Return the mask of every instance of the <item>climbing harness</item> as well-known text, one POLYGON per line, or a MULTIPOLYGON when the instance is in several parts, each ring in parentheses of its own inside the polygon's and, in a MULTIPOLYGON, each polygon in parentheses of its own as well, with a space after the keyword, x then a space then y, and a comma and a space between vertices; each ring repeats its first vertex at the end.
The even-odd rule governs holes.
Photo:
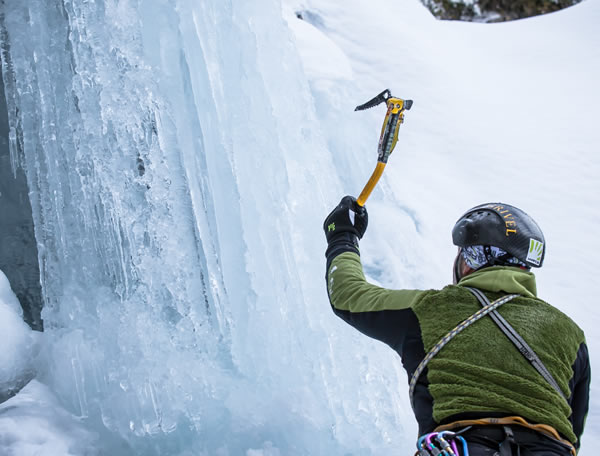
POLYGON ((502 426, 505 430, 509 426, 529 429, 538 433, 567 447, 572 455, 576 456, 577 452, 573 444, 569 441, 561 437, 557 430, 552 426, 544 424, 531 424, 523 418, 519 416, 510 416, 498 418, 483 418, 468 420, 461 420, 446 424, 436 427, 435 432, 454 431, 461 429, 456 433, 461 433, 474 426, 502 426))
POLYGON ((380 178, 391 154, 397 142, 399 129, 404 120, 404 111, 412 108, 413 101, 400 99, 392 96, 390 90, 386 89, 374 98, 363 104, 356 107, 355 111, 367 110, 384 102, 387 104, 387 110, 382 127, 378 147, 378 161, 376 167, 367 183, 363 189, 357 200, 357 204, 362 207, 370 195, 380 178))

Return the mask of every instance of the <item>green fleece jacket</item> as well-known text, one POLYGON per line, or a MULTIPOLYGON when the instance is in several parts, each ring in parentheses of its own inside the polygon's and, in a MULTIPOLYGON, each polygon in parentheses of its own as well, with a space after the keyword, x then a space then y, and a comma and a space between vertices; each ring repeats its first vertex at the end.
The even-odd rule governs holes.
POLYGON ((356 253, 346 252, 335 257, 330 265, 327 276, 328 294, 335 313, 362 332, 386 343, 399 353, 410 378, 420 362, 436 343, 458 324, 474 314, 482 306, 464 286, 479 288, 492 301, 506 294, 517 293, 521 296, 500 307, 499 312, 530 345, 554 377, 568 400, 561 397, 531 365, 489 317, 484 317, 459 334, 434 357, 421 377, 415 390, 415 413, 421 433, 429 432, 438 425, 464 418, 491 417, 520 415, 530 422, 551 425, 576 446, 583 429, 588 407, 589 364, 583 331, 565 314, 537 297, 535 275, 515 267, 489 267, 468 275, 456 285, 450 285, 441 290, 389 290, 370 284, 365 279, 359 257, 356 253))

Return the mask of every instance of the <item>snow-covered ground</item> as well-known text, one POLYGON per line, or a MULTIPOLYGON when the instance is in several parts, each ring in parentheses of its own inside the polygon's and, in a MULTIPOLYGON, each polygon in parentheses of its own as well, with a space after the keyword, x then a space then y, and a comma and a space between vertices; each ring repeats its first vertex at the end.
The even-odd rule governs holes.
MULTIPOLYGON (((370 226, 360 248, 370 279, 393 288, 437 288, 448 283, 454 253, 449 232, 459 214, 479 202, 503 201, 523 208, 543 226, 548 247, 544 268, 537 273, 539 295, 572 316, 587 332, 593 366, 600 350, 596 331, 600 314, 594 303, 600 216, 597 210, 600 132, 593 111, 600 103, 600 1, 590 0, 552 15, 503 24, 437 22, 417 0, 282 0, 247 2, 123 1, 69 2, 49 5, 38 0, 4 4, 4 32, 11 51, 2 55, 14 146, 21 140, 31 194, 46 302, 43 338, 20 324, 15 297, 0 279, 0 323, 7 342, 0 358, 0 384, 36 376, 36 380, 0 406, 0 453, 8 455, 197 455, 412 454, 416 429, 407 399, 407 378, 392 350, 357 333, 332 316, 325 291, 322 220, 343 194, 358 194, 373 169, 383 107, 357 113, 352 109, 389 86, 394 95, 415 100, 382 180, 369 201, 370 226)), ((596 381, 581 455, 590 455, 600 442, 596 381)))

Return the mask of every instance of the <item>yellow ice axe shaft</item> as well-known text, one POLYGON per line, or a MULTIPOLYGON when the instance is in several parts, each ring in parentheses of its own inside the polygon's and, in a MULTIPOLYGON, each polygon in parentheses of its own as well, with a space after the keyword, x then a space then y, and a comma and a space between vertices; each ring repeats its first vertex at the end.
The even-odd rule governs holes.
POLYGON ((386 163, 378 162, 375 169, 372 174, 367 183, 360 194, 357 200, 357 204, 362 207, 370 195, 383 173, 386 163))
POLYGON ((356 201, 359 206, 363 206, 378 182, 384 171, 388 159, 397 143, 399 129, 404 119, 404 111, 410 109, 412 105, 412 100, 405 100, 398 98, 392 97, 390 91, 386 90, 370 101, 356 108, 356 110, 360 110, 367 109, 385 101, 387 105, 387 112, 382 127, 378 147, 378 161, 375 169, 356 201))

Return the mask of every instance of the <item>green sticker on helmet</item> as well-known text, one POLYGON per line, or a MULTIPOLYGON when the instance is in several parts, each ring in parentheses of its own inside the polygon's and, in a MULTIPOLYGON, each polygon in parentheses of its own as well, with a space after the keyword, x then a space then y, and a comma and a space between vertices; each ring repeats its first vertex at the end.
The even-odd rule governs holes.
POLYGON ((544 246, 543 242, 538 241, 532 238, 530 238, 529 250, 527 256, 526 261, 534 264, 539 267, 542 259, 544 249, 543 246, 544 246))

